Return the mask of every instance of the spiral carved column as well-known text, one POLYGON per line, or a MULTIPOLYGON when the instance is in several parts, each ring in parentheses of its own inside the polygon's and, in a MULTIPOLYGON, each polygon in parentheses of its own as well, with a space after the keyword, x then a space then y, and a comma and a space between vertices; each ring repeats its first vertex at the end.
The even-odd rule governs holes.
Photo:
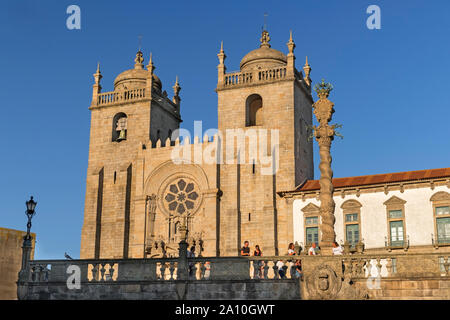
POLYGON ((328 125, 332 118, 334 104, 328 98, 329 94, 332 89, 331 84, 325 83, 323 79, 321 84, 317 84, 314 88, 318 95, 319 99, 313 106, 315 115, 320 126, 314 126, 314 132, 315 138, 319 145, 320 162, 319 167, 321 173, 320 180, 320 207, 321 223, 320 227, 322 235, 320 245, 322 251, 326 254, 331 252, 332 243, 335 241, 335 233, 334 229, 335 219, 334 213, 335 207, 335 203, 333 199, 333 194, 334 190, 332 182, 333 172, 331 168, 331 164, 332 160, 330 152, 331 144, 335 135, 335 125, 328 125))

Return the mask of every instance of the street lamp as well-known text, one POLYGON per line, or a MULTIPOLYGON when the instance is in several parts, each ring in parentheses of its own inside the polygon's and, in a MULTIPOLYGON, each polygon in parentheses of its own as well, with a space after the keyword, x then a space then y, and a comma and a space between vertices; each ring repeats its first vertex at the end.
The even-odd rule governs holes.
POLYGON ((25 212, 28 218, 27 227, 27 232, 26 236, 24 240, 31 240, 30 230, 31 228, 31 222, 32 218, 35 214, 35 208, 37 204, 38 203, 33 200, 33 195, 32 197, 31 195, 30 200, 26 201, 26 206, 27 208, 26 212, 25 212))
POLYGON ((35 215, 35 208, 38 203, 34 201, 31 195, 30 200, 26 201, 26 206, 27 210, 25 212, 28 218, 27 227, 27 234, 23 237, 22 256, 22 265, 21 270, 19 273, 19 282, 28 277, 27 273, 29 269, 29 262, 31 258, 32 244, 32 238, 30 233, 32 217, 35 215))

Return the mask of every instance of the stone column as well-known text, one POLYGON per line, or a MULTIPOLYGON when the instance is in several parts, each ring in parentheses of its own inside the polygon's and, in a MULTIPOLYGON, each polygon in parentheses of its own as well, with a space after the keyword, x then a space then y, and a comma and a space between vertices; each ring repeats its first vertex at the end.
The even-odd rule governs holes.
POLYGON ((22 249, 22 260, 21 269, 18 274, 17 289, 17 296, 19 300, 25 299, 28 289, 28 282, 30 279, 30 268, 29 263, 31 259, 32 245, 32 239, 31 235, 27 234, 24 238, 22 249))
POLYGON ((333 88, 331 84, 325 83, 323 79, 321 84, 316 84, 315 89, 318 95, 319 100, 313 104, 314 113, 320 126, 314 126, 314 134, 319 146, 320 161, 319 168, 321 173, 320 182, 320 209, 321 221, 320 228, 322 235, 320 245, 322 253, 327 254, 331 254, 332 243, 335 241, 335 233, 334 229, 335 219, 334 213, 335 207, 335 203, 333 199, 333 195, 334 189, 332 183, 333 173, 331 167, 332 159, 330 153, 330 147, 335 135, 335 130, 336 125, 329 125, 329 121, 331 121, 334 111, 333 107, 334 105, 328 98, 330 92, 333 88))
POLYGON ((186 240, 187 236, 187 232, 188 232, 186 224, 186 219, 183 219, 183 223, 182 224, 179 228, 180 237, 181 241, 179 243, 179 254, 178 261, 177 276, 177 280, 187 280, 188 278, 188 271, 187 252, 188 244, 186 240))

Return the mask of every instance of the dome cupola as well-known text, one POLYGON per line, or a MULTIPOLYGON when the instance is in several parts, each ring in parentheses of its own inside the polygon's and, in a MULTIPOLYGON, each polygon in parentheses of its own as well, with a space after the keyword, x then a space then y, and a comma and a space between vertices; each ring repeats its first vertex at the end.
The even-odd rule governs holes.
POLYGON ((248 71, 252 69, 262 69, 280 66, 286 66, 287 62, 287 58, 285 54, 280 51, 271 48, 270 41, 270 37, 268 31, 264 30, 260 40, 261 44, 259 48, 250 52, 244 56, 240 63, 240 68, 241 72, 248 71))
MULTIPOLYGON (((145 87, 146 83, 146 79, 149 71, 144 69, 143 60, 144 62, 143 53, 139 50, 136 55, 134 68, 125 71, 119 74, 114 81, 114 91, 123 90, 127 90, 141 88, 145 87)), ((162 84, 160 79, 153 73, 152 78, 153 76, 153 88, 159 91, 163 90, 162 89, 162 84)))

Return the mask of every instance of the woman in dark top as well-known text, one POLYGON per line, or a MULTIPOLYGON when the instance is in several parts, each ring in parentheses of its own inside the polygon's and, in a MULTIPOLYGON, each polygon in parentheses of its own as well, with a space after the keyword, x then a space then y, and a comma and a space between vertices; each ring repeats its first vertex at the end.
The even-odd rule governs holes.
POLYGON ((261 250, 260 249, 259 245, 256 245, 255 247, 254 256, 261 256, 262 254, 261 250))
MULTIPOLYGON (((259 278, 263 278, 263 273, 264 261, 260 260, 258 261, 257 261, 256 265, 258 269, 258 276, 259 278)), ((259 245, 256 245, 255 247, 254 256, 262 256, 262 251, 260 249, 259 245)))

